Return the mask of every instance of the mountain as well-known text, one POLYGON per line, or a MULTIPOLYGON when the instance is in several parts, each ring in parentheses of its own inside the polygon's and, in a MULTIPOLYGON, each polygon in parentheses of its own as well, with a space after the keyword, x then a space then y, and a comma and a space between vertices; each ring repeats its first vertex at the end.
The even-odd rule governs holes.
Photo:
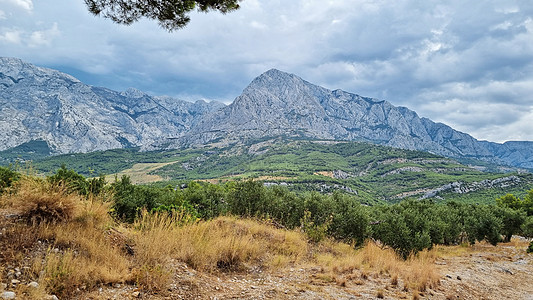
POLYGON ((310 83, 295 75, 272 69, 259 76, 228 106, 215 102, 198 101, 194 103, 166 97, 154 97, 134 89, 118 92, 103 88, 86 85, 73 77, 55 70, 41 68, 14 58, 0 58, 0 150, 29 148, 28 144, 37 145, 42 153, 46 153, 42 145, 44 141, 52 154, 95 151, 117 148, 140 147, 145 150, 172 149, 216 143, 220 145, 228 145, 248 140, 280 136, 333 140, 364 141, 411 150, 420 150, 455 158, 470 158, 517 167, 533 169, 533 142, 509 142, 501 144, 477 140, 446 125, 420 117, 414 112, 404 107, 397 107, 386 101, 368 98, 340 90, 329 90, 310 83))
POLYGON ((415 112, 403 107, 397 107, 386 101, 368 98, 340 90, 329 90, 310 83, 294 75, 272 69, 257 77, 232 104, 217 111, 203 119, 182 138, 165 146, 171 148, 179 146, 205 144, 215 141, 230 144, 241 140, 283 135, 336 140, 365 141, 405 149, 426 151, 454 158, 473 158, 491 162, 525 168, 533 168, 533 142, 509 142, 502 144, 480 141, 465 133, 460 132, 446 125, 434 122, 426 118, 420 118, 415 112))
POLYGON ((133 88, 121 93, 104 88, 89 86, 71 76, 55 70, 37 67, 14 58, 0 58, 0 151, 35 141, 46 141, 51 154, 91 151, 140 146, 151 143, 161 138, 178 136, 193 126, 197 119, 223 106, 221 103, 200 101, 193 103, 166 97, 153 97, 133 88))

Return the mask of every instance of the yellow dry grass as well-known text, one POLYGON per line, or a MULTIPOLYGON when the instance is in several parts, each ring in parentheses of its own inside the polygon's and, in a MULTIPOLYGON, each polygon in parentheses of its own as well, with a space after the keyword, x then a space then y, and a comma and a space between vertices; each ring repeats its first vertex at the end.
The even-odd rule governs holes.
MULTIPOLYGON (((37 280, 41 285, 40 290, 23 291, 29 298, 38 299, 44 290, 60 295, 67 296, 79 286, 91 287, 101 283, 109 283, 122 282, 129 280, 131 276, 129 270, 130 264, 120 248, 113 245, 109 239, 108 228, 113 225, 113 221, 108 213, 110 204, 100 197, 93 197, 85 198, 69 192, 64 188, 51 185, 47 182, 32 178, 25 178, 19 182, 16 193, 10 196, 8 201, 26 221, 26 223, 13 224, 13 228, 22 233, 28 231, 32 233, 31 240, 24 242, 23 249, 39 248, 37 241, 48 241, 49 250, 41 254, 31 254, 32 261, 30 274, 33 280, 37 280)), ((19 257, 11 257, 15 262, 28 259, 23 255, 19 257)))
POLYGON ((327 177, 334 178, 333 173, 332 171, 317 171, 319 172, 315 172, 314 175, 321 175, 327 177))
POLYGON ((164 213, 149 214, 145 212, 133 227, 138 230, 132 235, 136 249, 136 255, 145 265, 161 264, 171 258, 185 262, 194 268, 205 271, 228 270, 239 270, 252 263, 274 267, 297 261, 303 258, 306 254, 308 246, 304 236, 299 232, 276 229, 253 220, 243 219, 232 217, 219 217, 213 220, 193 222, 184 215, 180 213, 171 215, 164 213), (174 224, 187 224, 181 227, 174 224))
MULTIPOLYGON (((439 284, 440 275, 435 266, 435 261, 437 257, 437 250, 423 251, 412 257, 406 260, 401 259, 392 249, 383 249, 375 243, 370 241, 365 244, 361 249, 356 250, 349 245, 329 240, 326 240, 320 246, 321 248, 315 256, 317 264, 323 266, 326 272, 338 275, 348 275, 357 273, 361 274, 358 278, 366 279, 369 273, 380 274, 385 274, 391 277, 391 281, 394 286, 398 285, 398 280, 402 281, 406 290, 411 289, 419 291, 424 291, 429 287, 434 287, 439 284)), ((358 277, 352 275, 352 279, 358 277)))
POLYGON ((34 224, 46 223, 67 222, 72 218, 75 212, 78 201, 78 197, 72 194, 69 194, 64 186, 54 186, 43 180, 31 177, 27 177, 18 182, 14 187, 15 193, 5 198, 4 202, 16 208, 21 216, 34 224))

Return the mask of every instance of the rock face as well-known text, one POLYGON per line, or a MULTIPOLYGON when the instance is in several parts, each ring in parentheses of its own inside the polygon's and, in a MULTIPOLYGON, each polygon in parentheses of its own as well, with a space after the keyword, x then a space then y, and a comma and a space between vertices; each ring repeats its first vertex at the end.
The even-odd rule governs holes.
POLYGON ((225 105, 220 103, 199 101, 192 103, 166 97, 151 97, 133 88, 121 93, 107 89, 85 85, 75 78, 58 71, 38 67, 13 58, 0 58, 0 151, 34 140, 43 140, 47 142, 53 154, 81 152, 138 146, 151 143, 161 138, 180 136, 193 125, 196 119, 225 105))
POLYGON ((473 158, 518 167, 533 169, 533 142, 509 142, 500 144, 476 140, 468 134, 457 131, 446 125, 420 117, 414 112, 404 107, 395 107, 389 102, 365 97, 339 90, 329 90, 312 84, 296 76, 273 69, 266 72, 255 79, 232 104, 226 106, 220 103, 199 101, 192 103, 167 97, 153 97, 133 88, 121 93, 104 88, 88 86, 73 77, 51 69, 40 68, 13 58, 0 58, 0 150, 11 148, 30 141, 43 140, 47 142, 53 154, 90 151, 139 146, 146 150, 174 148, 217 142, 223 144, 228 144, 246 140, 284 135, 285 136, 340 140, 364 141, 406 149, 427 151, 449 157, 462 158, 473 158))
POLYGON ((421 118, 414 112, 404 107, 396 107, 386 101, 363 97, 340 90, 333 91, 311 84, 296 76, 273 69, 256 78, 231 105, 225 107, 204 119, 180 140, 180 144, 202 144, 214 141, 230 143, 243 139, 282 135, 341 140, 367 141, 379 144, 406 149, 427 151, 449 157, 473 158, 525 168, 533 168, 533 142, 509 142, 502 144, 478 141, 469 135, 455 130, 446 125, 434 122, 426 118, 421 118))

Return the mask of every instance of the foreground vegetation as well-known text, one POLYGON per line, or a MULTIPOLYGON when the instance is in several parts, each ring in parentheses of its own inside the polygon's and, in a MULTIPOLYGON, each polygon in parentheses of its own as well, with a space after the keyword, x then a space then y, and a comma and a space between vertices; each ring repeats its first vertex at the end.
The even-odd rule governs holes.
MULTIPOLYGON (((341 193, 323 194, 312 192, 296 193, 280 186, 265 187, 261 181, 229 181, 223 184, 212 184, 205 182, 192 182, 179 188, 133 185, 127 175, 108 184, 103 176, 89 179, 63 166, 53 175, 46 178, 45 183, 62 188, 68 192, 87 197, 104 194, 108 198, 112 216, 122 222, 133 223, 137 220, 141 211, 185 214, 191 220, 207 220, 226 215, 270 220, 282 228, 293 229, 300 228, 314 243, 330 237, 358 246, 363 245, 367 239, 377 240, 396 251, 404 258, 423 249, 429 249, 438 244, 447 245, 476 242, 485 240, 495 245, 503 240, 509 241, 513 234, 521 234, 529 237, 533 236, 533 189, 522 199, 510 194, 500 197, 491 205, 480 205, 449 202, 441 205, 428 200, 406 200, 397 204, 368 206, 361 204, 356 197, 341 193)), ((0 168, 1 188, 9 188, 22 176, 18 173, 6 168, 0 168)))
MULTIPOLYGON (((10 269, 22 265, 26 277, 38 283, 38 288, 19 285, 16 291, 34 299, 41 299, 48 294, 69 297, 104 284, 124 283, 136 285, 142 291, 163 293, 171 278, 171 265, 177 261, 204 272, 242 272, 257 267, 267 270, 275 270, 301 264, 311 263, 321 266, 320 279, 342 284, 342 278, 361 277, 370 270, 387 273, 396 286, 401 281, 404 290, 419 292, 438 284, 439 278, 433 266, 436 254, 431 249, 440 244, 449 245, 486 240, 495 244, 518 233, 531 236, 532 220, 529 216, 533 190, 522 200, 510 194, 500 198, 497 205, 481 205, 450 203, 444 204, 410 200, 393 205, 363 206, 355 198, 339 193, 328 195, 313 193, 297 194, 279 186, 267 188, 257 181, 228 182, 221 185, 192 182, 180 189, 132 185, 126 176, 107 184, 104 177, 88 179, 64 167, 45 179, 21 174, 7 168, 0 168, 1 208, 16 217, 1 216, 2 227, 7 229, 0 239, 3 251, 0 255, 1 265, 10 269)), ((7 270, 0 270, 3 277, 7 270)))
POLYGON ((111 217, 112 196, 105 191, 98 194, 81 195, 73 192, 67 186, 31 177, 23 177, 2 196, 0 222, 4 230, 0 240, 0 262, 4 269, 0 270, 0 283, 12 278, 14 269, 24 270, 16 278, 25 282, 35 281, 36 285, 10 284, 4 288, 30 299, 45 299, 52 294, 64 298, 73 298, 103 285, 126 284, 135 286, 141 292, 165 294, 172 275, 172 269, 176 261, 185 263, 190 267, 203 272, 239 272, 258 267, 266 271, 274 271, 298 265, 313 264, 322 266, 318 279, 328 282, 339 280, 340 285, 346 276, 367 279, 370 270, 389 274, 396 284, 403 284, 403 290, 417 292, 438 284, 438 275, 431 265, 435 255, 432 251, 407 260, 399 259, 392 250, 383 249, 372 243, 367 243, 358 251, 349 245, 326 238, 318 242, 310 242, 302 231, 275 228, 273 221, 225 216, 220 216, 207 220, 200 220, 183 210, 152 212, 143 209, 131 224, 119 222, 111 217))

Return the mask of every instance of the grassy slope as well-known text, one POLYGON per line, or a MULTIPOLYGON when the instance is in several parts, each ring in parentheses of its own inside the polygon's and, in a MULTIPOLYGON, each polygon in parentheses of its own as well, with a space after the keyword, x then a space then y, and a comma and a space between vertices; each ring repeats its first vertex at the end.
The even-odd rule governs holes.
MULTIPOLYGON (((52 157, 34 161, 34 167, 40 172, 49 174, 64 164, 87 176, 94 176, 100 174, 125 174, 137 178, 137 182, 152 182, 162 178, 168 180, 159 184, 176 184, 188 181, 209 179, 220 180, 254 178, 265 178, 274 183, 285 182, 292 190, 314 190, 324 192, 339 190, 351 192, 356 191, 362 202, 369 203, 399 201, 406 196, 419 197, 429 190, 454 182, 472 183, 509 176, 514 174, 482 172, 472 167, 466 166, 456 161, 424 152, 404 150, 364 143, 345 142, 289 140, 288 139, 264 140, 259 142, 222 148, 202 148, 165 151, 141 152, 136 149, 122 149, 84 154, 71 154, 52 157), (333 173, 339 170, 344 172, 341 178, 333 173)), ((447 191, 438 194, 440 200, 458 200, 464 202, 489 203, 506 193, 513 193, 520 196, 533 187, 533 177, 529 175, 519 175, 521 182, 505 187, 484 188, 465 194, 458 194, 447 191)))

